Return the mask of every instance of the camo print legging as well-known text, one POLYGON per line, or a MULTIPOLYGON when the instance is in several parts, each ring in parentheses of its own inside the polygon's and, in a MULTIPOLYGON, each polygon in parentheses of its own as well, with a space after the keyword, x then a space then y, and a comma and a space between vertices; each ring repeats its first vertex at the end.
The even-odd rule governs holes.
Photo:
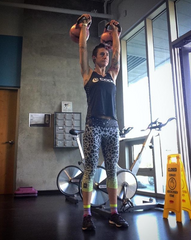
POLYGON ((107 187, 112 188, 117 188, 117 164, 119 156, 119 130, 117 121, 112 119, 113 120, 99 119, 95 118, 88 121, 86 125, 85 132, 83 138, 84 148, 85 162, 85 166, 84 173, 82 181, 82 190, 86 192, 91 192, 93 189, 93 180, 96 170, 98 164, 99 156, 99 150, 101 146, 104 159, 107 176, 107 187))

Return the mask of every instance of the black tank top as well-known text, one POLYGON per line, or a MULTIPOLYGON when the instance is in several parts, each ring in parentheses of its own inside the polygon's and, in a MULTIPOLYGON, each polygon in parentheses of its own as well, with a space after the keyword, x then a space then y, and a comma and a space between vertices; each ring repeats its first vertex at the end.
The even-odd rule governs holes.
POLYGON ((116 86, 110 74, 108 72, 105 77, 103 77, 97 73, 93 72, 88 82, 87 83, 84 88, 86 92, 87 98, 88 107, 87 114, 87 119, 94 117, 106 116, 117 120, 116 113, 116 86))

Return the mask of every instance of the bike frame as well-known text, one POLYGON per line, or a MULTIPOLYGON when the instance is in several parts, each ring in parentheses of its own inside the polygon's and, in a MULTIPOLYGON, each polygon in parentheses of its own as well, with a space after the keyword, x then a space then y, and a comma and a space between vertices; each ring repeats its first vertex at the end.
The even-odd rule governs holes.
POLYGON ((72 139, 76 139, 79 149, 82 161, 83 165, 85 162, 84 153, 82 147, 80 140, 80 139, 79 135, 77 135, 72 137, 74 138, 72 139))
POLYGON ((155 134, 156 129, 155 131, 155 129, 151 129, 149 133, 146 138, 146 139, 143 144, 141 150, 134 161, 130 168, 130 171, 135 175, 137 175, 138 170, 143 158, 143 154, 148 146, 149 146, 151 141, 155 134))
MULTIPOLYGON (((150 131, 146 138, 146 139, 143 144, 141 150, 134 161, 130 168, 130 171, 135 175, 136 175, 139 169, 139 167, 142 161, 143 154, 146 149, 150 144, 151 141, 154 136, 156 131, 160 132, 162 128, 162 127, 166 126, 168 122, 169 122, 176 119, 173 117, 174 118, 169 118, 166 122, 166 123, 162 124, 160 121, 159 123, 157 118, 154 122, 151 122, 146 130, 149 129, 150 129, 150 131)), ((160 150, 161 152, 161 149, 160 150)))

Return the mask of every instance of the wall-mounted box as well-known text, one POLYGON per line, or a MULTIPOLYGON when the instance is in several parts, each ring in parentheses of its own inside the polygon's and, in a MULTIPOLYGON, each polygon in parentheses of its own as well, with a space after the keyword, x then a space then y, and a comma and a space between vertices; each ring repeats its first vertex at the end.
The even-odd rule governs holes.
POLYGON ((81 130, 81 113, 77 112, 55 112, 54 115, 54 148, 65 148, 69 147, 70 148, 74 147, 78 147, 77 142, 77 141, 73 139, 72 135, 69 133, 70 129, 74 129, 81 130))

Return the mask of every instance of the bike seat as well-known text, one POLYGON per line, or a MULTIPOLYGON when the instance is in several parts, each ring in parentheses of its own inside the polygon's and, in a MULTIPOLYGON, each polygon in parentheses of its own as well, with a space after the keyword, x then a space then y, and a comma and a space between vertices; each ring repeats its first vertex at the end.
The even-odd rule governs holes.
POLYGON ((85 132, 83 131, 85 130, 80 130, 72 129, 68 132, 72 135, 78 135, 85 132))

